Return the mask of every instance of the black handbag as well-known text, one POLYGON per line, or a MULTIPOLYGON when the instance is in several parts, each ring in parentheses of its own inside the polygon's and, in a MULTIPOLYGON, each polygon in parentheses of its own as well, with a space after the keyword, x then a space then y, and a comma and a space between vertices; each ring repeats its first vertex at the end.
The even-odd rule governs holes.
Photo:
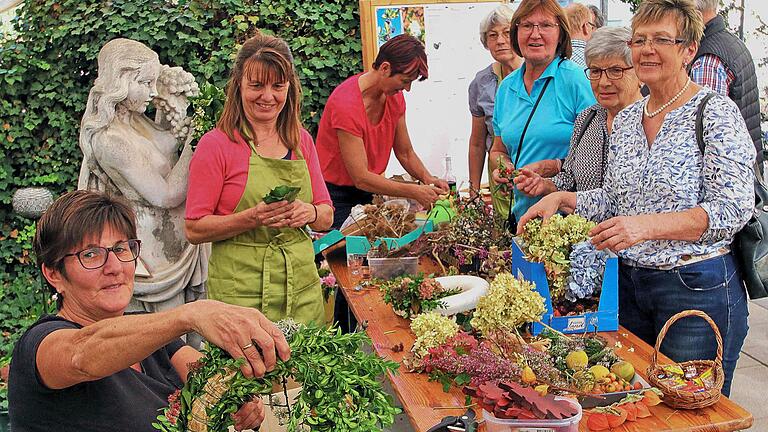
MULTIPOLYGON (((731 250, 738 264, 750 299, 758 299, 768 296, 768 191, 757 175, 754 176, 755 204, 752 216, 745 226, 735 235, 731 250)), ((716 94, 710 93, 700 103, 697 110, 695 127, 697 143, 703 156, 705 147, 703 137, 703 112, 707 102, 716 94)))

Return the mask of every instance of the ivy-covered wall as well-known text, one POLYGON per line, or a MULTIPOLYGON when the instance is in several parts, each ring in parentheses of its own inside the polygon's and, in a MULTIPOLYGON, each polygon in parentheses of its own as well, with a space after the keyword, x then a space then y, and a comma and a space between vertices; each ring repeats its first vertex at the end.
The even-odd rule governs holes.
POLYGON ((222 88, 227 80, 232 56, 242 42, 256 29, 282 36, 292 48, 304 91, 303 121, 314 135, 326 99, 336 85, 362 68, 357 0, 165 0, 27 0, 18 12, 13 33, 0 41, 0 250, 0 360, 7 356, 18 332, 40 309, 44 300, 31 255, 31 239, 34 233, 34 221, 12 214, 11 199, 15 189, 28 186, 46 186, 57 196, 76 187, 81 158, 78 142, 79 124, 89 90, 97 73, 96 56, 102 45, 117 36, 141 41, 156 51, 162 63, 181 66, 194 75, 200 84, 208 82, 222 88))

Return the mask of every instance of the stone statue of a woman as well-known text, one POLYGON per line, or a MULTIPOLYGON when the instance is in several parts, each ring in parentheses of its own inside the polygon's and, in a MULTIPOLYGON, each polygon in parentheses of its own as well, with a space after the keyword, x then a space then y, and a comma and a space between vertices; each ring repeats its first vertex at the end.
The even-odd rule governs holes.
POLYGON ((142 43, 127 39, 115 39, 104 45, 98 56, 98 75, 90 92, 81 124, 79 144, 84 155, 79 178, 79 189, 97 190, 121 195, 131 201, 138 217, 138 235, 142 242, 142 252, 137 266, 133 310, 159 311, 204 297, 208 265, 209 245, 198 246, 189 244, 184 233, 184 215, 188 170, 192 152, 190 145, 193 132, 186 114, 187 96, 195 95, 199 90, 192 75, 179 68, 161 65, 157 54, 142 43), (156 109, 155 120, 148 118, 144 113, 151 101, 156 109))

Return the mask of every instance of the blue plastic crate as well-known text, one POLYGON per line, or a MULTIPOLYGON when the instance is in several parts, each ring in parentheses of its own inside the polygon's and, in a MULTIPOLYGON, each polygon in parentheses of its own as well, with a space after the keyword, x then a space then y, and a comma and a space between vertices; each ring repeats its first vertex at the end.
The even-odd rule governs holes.
MULTIPOLYGON (((533 262, 528 261, 518 243, 519 239, 514 237, 512 244, 512 274, 534 283, 538 292, 545 300, 546 311, 541 321, 562 333, 581 333, 589 331, 617 331, 619 327, 618 316, 618 258, 610 252, 605 268, 598 308, 597 312, 589 312, 582 315, 564 316, 554 316, 551 297, 543 263, 533 262)), ((538 323, 533 323, 532 332, 536 336, 546 328, 538 323)))
POLYGON ((373 246, 365 236, 346 236, 346 250, 347 256, 354 254, 366 254, 374 246, 378 246, 380 241, 385 241, 388 247, 392 249, 404 246, 419 238, 422 234, 430 232, 434 230, 434 225, 431 220, 427 220, 419 227, 407 234, 399 238, 383 238, 376 241, 373 246))

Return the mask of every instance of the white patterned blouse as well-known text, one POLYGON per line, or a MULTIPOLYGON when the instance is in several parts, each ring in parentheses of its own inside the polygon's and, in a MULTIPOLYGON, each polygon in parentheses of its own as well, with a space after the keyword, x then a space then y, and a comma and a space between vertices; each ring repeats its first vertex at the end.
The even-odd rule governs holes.
POLYGON ((743 119, 736 105, 726 97, 717 95, 708 101, 704 115, 704 133, 705 153, 702 158, 695 136, 695 117, 699 102, 712 90, 702 89, 687 103, 667 114, 653 144, 650 148, 642 125, 642 113, 647 97, 631 105, 619 113, 614 120, 603 187, 592 191, 577 192, 576 213, 599 222, 615 216, 679 212, 699 206, 708 214, 709 226, 699 240, 695 242, 664 240, 642 242, 620 252, 619 256, 630 264, 651 267, 675 266, 683 255, 701 255, 715 252, 720 248, 729 246, 734 236, 749 220, 754 202, 753 168, 755 152, 743 119))

